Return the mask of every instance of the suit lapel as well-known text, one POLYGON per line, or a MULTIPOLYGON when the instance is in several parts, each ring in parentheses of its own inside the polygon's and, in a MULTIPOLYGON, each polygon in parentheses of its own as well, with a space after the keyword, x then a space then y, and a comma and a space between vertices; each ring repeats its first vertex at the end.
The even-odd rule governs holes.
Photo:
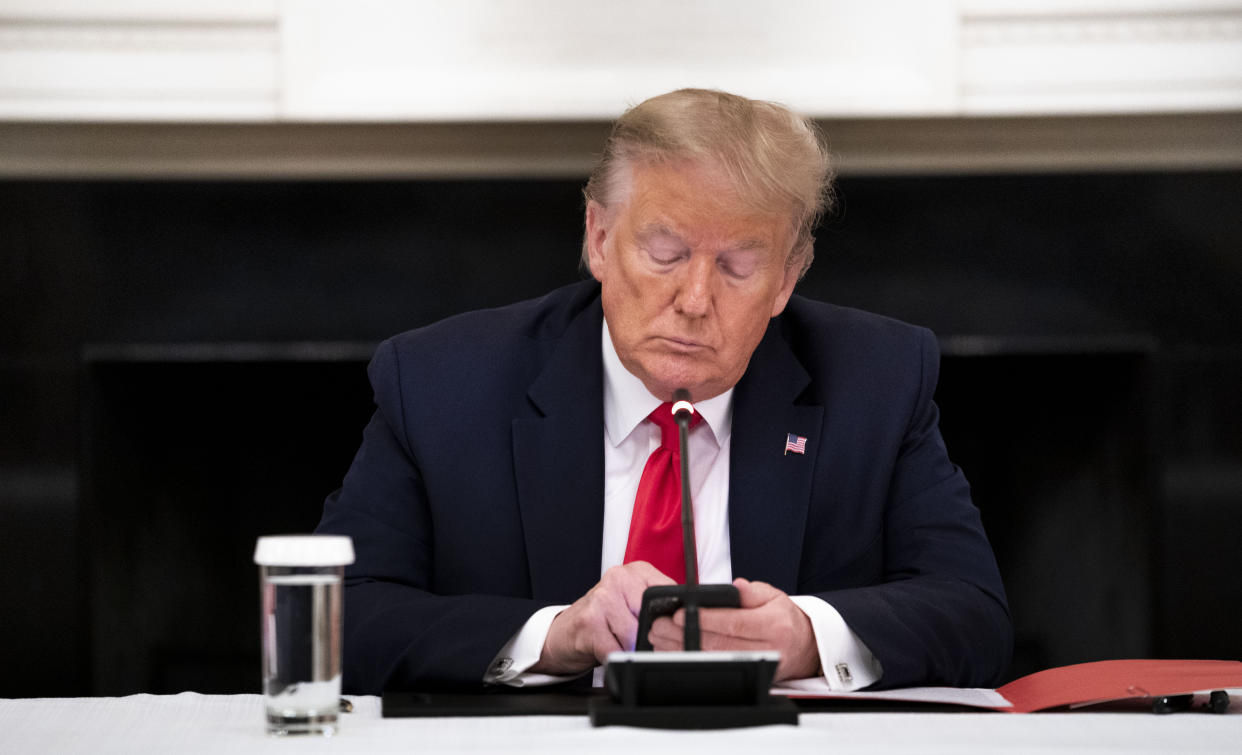
POLYGON ((765 581, 789 593, 795 592, 819 444, 823 407, 794 404, 811 379, 780 333, 780 319, 772 322, 735 391, 730 464, 729 516, 733 574, 738 577, 765 581), (784 444, 789 433, 807 438, 805 454, 784 453, 784 444))
POLYGON ((518 495, 531 579, 532 598, 568 603, 584 595, 599 579, 603 528, 603 387, 601 347, 602 312, 598 299, 572 321, 527 394, 540 416, 513 421, 513 451, 518 495))

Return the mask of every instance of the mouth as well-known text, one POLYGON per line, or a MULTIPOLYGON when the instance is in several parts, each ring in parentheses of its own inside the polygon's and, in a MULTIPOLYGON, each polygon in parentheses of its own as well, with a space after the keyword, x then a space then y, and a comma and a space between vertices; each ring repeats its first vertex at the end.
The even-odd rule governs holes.
POLYGON ((659 337, 659 341, 669 350, 680 353, 692 353, 702 351, 708 348, 705 344, 694 340, 675 337, 659 337))

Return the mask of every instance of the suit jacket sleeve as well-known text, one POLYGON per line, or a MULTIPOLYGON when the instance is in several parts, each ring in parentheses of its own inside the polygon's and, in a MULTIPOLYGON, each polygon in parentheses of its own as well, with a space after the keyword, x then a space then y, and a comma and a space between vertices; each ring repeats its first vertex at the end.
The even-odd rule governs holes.
MULTIPOLYGON (((521 594, 522 590, 496 590, 494 594, 451 594, 452 588, 437 583, 435 549, 446 545, 437 542, 426 487, 407 429, 396 350, 391 340, 381 345, 369 368, 377 410, 365 431, 363 441, 341 489, 329 496, 317 532, 348 535, 354 539, 358 560, 346 572, 343 652, 345 657, 343 687, 353 694, 375 694, 387 688, 479 687, 492 657, 543 603, 521 594)), ((470 549, 470 542, 457 542, 457 550, 470 549)))
POLYGON ((934 335, 921 330, 921 380, 892 471, 878 546, 882 551, 882 575, 876 584, 822 592, 817 595, 834 606, 884 667, 880 687, 895 687, 923 684, 989 687, 999 682, 1009 663, 1012 646, 1012 630, 1001 578, 963 473, 950 461, 938 428, 938 410, 932 399, 938 378, 939 354, 934 335))

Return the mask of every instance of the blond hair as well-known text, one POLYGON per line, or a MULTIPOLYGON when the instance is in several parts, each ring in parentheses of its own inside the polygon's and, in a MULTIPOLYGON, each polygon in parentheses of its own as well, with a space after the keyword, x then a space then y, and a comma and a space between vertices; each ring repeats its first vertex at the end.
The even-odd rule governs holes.
MULTIPOLYGON (((664 163, 683 160, 710 164, 724 171, 740 194, 759 209, 775 212, 790 212, 795 238, 786 264, 799 267, 799 278, 808 270, 814 255, 813 231, 833 202, 832 182, 833 174, 824 140, 813 122, 776 103, 749 99, 716 90, 682 89, 648 99, 626 111, 613 126, 602 155, 583 190, 586 199, 607 207, 621 196, 631 166, 638 162, 664 163)), ((585 239, 581 259, 586 266, 588 255, 585 239)))

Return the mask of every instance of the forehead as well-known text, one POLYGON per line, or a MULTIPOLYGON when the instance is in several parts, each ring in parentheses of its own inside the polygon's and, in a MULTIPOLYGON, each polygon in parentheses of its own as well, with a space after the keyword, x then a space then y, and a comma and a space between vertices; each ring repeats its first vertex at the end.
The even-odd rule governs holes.
POLYGON ((776 212, 761 206, 737 188, 724 172, 712 166, 689 162, 638 164, 629 168, 619 209, 634 233, 676 235, 689 241, 717 239, 730 241, 747 246, 783 246, 792 228, 792 209, 776 212))

